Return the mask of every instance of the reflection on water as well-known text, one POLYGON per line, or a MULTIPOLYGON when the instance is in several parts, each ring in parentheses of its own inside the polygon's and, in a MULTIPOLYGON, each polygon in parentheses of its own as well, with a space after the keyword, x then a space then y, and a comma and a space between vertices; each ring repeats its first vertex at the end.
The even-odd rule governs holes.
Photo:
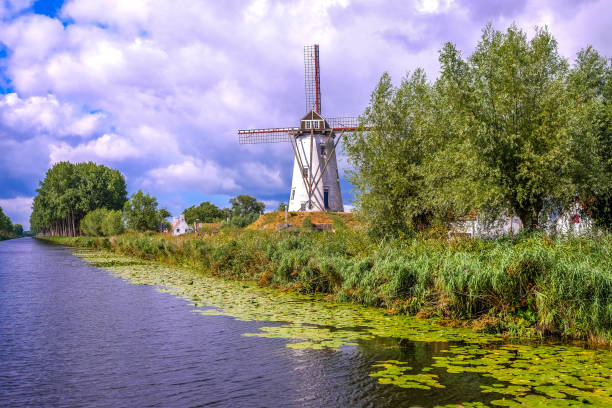
MULTIPOLYGON (((260 321, 240 321, 224 315, 203 315, 196 313, 193 305, 168 293, 161 293, 151 286, 134 285, 113 276, 105 270, 91 266, 61 247, 46 245, 31 238, 0 242, 0 406, 94 406, 98 407, 139 406, 229 406, 233 407, 300 406, 370 406, 374 407, 419 406, 425 407, 474 401, 489 402, 501 397, 497 393, 481 393, 482 387, 492 387, 497 380, 472 371, 450 372, 460 355, 454 351, 461 343, 412 341, 400 338, 357 336, 356 346, 342 345, 337 348, 290 348, 285 345, 294 341, 283 336, 245 337, 246 333, 286 333, 285 329, 274 329, 288 324, 260 321), (434 375, 447 388, 411 389, 382 384, 370 375, 378 369, 379 361, 403 361, 414 370, 434 375)), ((320 308, 313 306, 312 313, 320 313, 320 308)))

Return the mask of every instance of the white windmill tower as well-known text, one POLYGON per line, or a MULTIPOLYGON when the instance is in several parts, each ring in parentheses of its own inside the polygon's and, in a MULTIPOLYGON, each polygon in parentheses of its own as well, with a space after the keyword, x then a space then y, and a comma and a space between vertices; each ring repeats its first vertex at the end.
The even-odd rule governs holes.
POLYGON ((239 143, 244 144, 291 142, 294 154, 294 160, 292 184, 289 200, 288 211, 329 211, 340 212, 344 210, 340 187, 337 161, 335 152, 343 133, 356 130, 358 126, 358 118, 351 117, 324 118, 321 113, 320 70, 319 59, 319 45, 304 46, 305 76, 306 114, 300 121, 299 127, 239 130, 239 143))

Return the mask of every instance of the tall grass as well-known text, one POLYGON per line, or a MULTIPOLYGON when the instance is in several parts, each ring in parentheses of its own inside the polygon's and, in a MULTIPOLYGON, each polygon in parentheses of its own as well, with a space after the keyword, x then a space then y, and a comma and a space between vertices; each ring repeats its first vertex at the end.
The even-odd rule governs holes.
POLYGON ((227 231, 211 237, 172 237, 155 234, 126 234, 109 238, 57 238, 61 243, 109 249, 132 256, 186 266, 225 278, 257 281, 261 284, 301 292, 330 294, 340 301, 349 301, 388 308, 392 312, 415 313, 420 311, 455 319, 472 319, 486 317, 495 322, 491 329, 522 333, 526 331, 575 337, 591 337, 610 342, 612 338, 612 236, 608 234, 591 237, 550 238, 539 234, 492 240, 463 239, 450 241, 428 238, 382 243, 372 243, 359 231, 339 229, 337 233, 304 231, 298 234, 272 231, 227 231))

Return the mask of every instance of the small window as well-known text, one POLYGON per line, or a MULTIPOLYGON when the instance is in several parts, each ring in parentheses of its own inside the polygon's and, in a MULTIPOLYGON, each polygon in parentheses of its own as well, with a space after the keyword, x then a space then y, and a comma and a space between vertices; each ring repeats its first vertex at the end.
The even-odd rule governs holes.
POLYGON ((303 176, 306 177, 308 176, 308 166, 304 166, 303 169, 303 176))
POLYGON ((294 200, 295 196, 295 189, 292 189, 291 192, 291 200, 294 200))
POLYGON ((319 121, 313 121, 313 128, 315 129, 319 129, 319 121))
POLYGON ((310 129, 311 128, 311 124, 310 121, 305 121, 305 125, 306 129, 310 129))
POLYGON ((321 144, 320 147, 320 152, 321 156, 326 156, 327 152, 327 146, 325 144, 321 144))

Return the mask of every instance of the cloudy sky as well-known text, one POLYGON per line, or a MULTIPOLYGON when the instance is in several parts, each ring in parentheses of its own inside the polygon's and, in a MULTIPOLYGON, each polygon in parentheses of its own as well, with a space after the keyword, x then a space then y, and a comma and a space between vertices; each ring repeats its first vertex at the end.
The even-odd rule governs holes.
MULTIPOLYGON (((303 45, 320 44, 322 103, 323 115, 336 116, 358 114, 367 106, 372 89, 383 72, 388 71, 397 83, 407 71, 423 66, 432 80, 438 75, 438 51, 447 40, 455 43, 469 55, 488 20, 500 30, 515 22, 531 34, 536 26, 547 25, 556 37, 562 54, 572 61, 575 53, 589 43, 606 56, 612 56, 612 0, 413 0, 307 0, 285 1, 261 0, 48 0, 0 0, 0 205, 13 220, 27 227, 32 197, 46 170, 56 161, 94 161, 120 170, 126 177, 129 193, 142 189, 158 197, 160 203, 176 215, 185 207, 207 200, 226 207, 229 198, 238 194, 252 194, 272 208, 289 197, 292 154, 289 144, 245 146, 237 144, 237 128, 293 126, 304 112, 303 45)), ((346 203, 351 201, 350 183, 341 181, 346 203)), ((340 165, 346 167, 345 159, 340 157, 340 165)))

